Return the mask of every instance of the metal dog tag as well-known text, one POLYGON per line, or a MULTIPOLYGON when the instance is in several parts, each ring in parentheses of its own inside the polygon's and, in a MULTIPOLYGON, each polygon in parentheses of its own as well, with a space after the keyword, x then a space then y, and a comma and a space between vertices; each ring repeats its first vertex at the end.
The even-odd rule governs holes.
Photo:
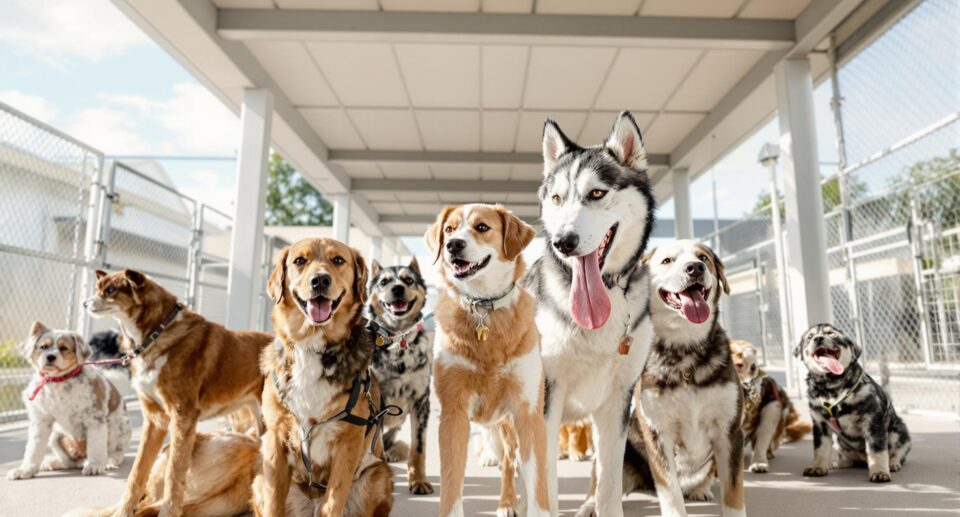
POLYGON ((633 341, 633 337, 628 335, 624 335, 621 339, 619 343, 619 355, 628 355, 633 341))
POLYGON ((383 337, 383 336, 378 335, 376 338, 375 342, 377 346, 382 346, 385 344, 385 340, 383 337))
POLYGON ((408 347, 408 343, 405 337, 404 337, 399 341, 399 345, 401 349, 402 350, 406 350, 408 347))
POLYGON ((477 338, 479 341, 484 342, 488 339, 490 328, 485 325, 481 324, 476 330, 477 338))

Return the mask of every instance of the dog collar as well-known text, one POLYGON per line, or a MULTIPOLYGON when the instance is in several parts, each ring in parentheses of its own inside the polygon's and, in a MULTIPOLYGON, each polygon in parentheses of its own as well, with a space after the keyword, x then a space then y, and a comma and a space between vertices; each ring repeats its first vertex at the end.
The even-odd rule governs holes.
POLYGON ((408 349, 409 343, 407 336, 414 335, 422 331, 424 324, 434 317, 434 313, 430 313, 420 319, 414 324, 403 331, 391 333, 387 328, 373 320, 369 320, 375 329, 376 336, 374 340, 376 346, 381 347, 389 345, 388 350, 394 350, 397 348, 404 350, 408 349), (395 339, 399 336, 399 340, 395 339))
POLYGON ((33 401, 46 383, 60 383, 71 379, 79 375, 84 366, 82 363, 66 374, 61 376, 48 376, 40 372, 38 372, 40 380, 34 390, 28 398, 29 401, 33 401))
POLYGON ((843 401, 844 401, 859 388, 865 376, 865 372, 862 371, 856 383, 850 388, 844 391, 843 393, 836 397, 826 399, 822 398, 818 398, 819 402, 830 418, 829 423, 838 434, 842 432, 838 421, 833 413, 833 409, 838 409, 843 401))
POLYGON ((489 311, 493 311, 501 309, 505 307, 509 304, 512 295, 516 289, 516 284, 512 282, 510 289, 504 294, 499 297, 493 298, 474 298, 461 293, 460 297, 464 304, 474 310, 478 308, 489 311))
POLYGON ((144 339, 140 345, 135 345, 130 353, 121 360, 122 364, 127 364, 135 358, 143 353, 152 343, 156 341, 163 331, 170 326, 178 314, 186 307, 179 302, 175 304, 174 308, 164 321, 154 328, 148 336, 144 339))

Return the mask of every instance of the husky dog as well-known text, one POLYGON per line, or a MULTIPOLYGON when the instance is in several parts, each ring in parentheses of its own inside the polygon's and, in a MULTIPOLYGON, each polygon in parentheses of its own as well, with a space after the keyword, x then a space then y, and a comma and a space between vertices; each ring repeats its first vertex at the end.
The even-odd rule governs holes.
POLYGON ((406 459, 408 463, 408 489, 415 494, 430 494, 434 490, 425 473, 425 437, 430 411, 430 387, 433 339, 432 327, 423 323, 423 312, 427 290, 415 257, 407 266, 382 267, 375 259, 372 264, 371 279, 368 289, 367 317, 375 327, 378 345, 374 352, 372 368, 379 382, 386 403, 401 408, 404 412, 398 416, 386 415, 383 421, 385 454, 388 461, 394 462, 406 459), (395 438, 407 415, 411 417, 411 443, 409 447, 395 438))
POLYGON ((604 516, 622 516, 622 466, 633 391, 647 357, 651 339, 647 269, 639 266, 653 226, 655 205, 647 173, 647 157, 638 126, 627 110, 619 115, 607 140, 600 146, 582 147, 571 141, 553 120, 546 121, 543 136, 544 178, 539 190, 540 216, 545 232, 545 252, 524 278, 523 285, 538 299, 536 320, 540 333, 546 388, 545 407, 549 489, 552 513, 558 513, 557 457, 561 424, 592 417, 595 430, 598 479, 596 512, 604 516))
POLYGON ((890 482, 890 473, 900 470, 911 448, 911 440, 906 426, 896 413, 891 400, 885 391, 858 363, 863 348, 830 324, 817 324, 807 330, 793 352, 809 370, 807 381, 810 409, 813 423, 814 463, 803 471, 803 476, 826 476, 831 465, 831 448, 833 434, 837 437, 836 448, 838 455, 837 468, 845 468, 867 464, 870 482, 890 482))

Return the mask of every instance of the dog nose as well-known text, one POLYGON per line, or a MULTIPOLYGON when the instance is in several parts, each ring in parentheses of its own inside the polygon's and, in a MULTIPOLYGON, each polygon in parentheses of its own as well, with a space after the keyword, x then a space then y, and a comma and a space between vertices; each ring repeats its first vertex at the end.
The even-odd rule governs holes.
POLYGON ((311 285, 314 289, 323 288, 327 288, 331 285, 332 279, 330 275, 324 274, 318 274, 311 278, 311 285))
POLYGON ((51 354, 46 356, 46 360, 48 363, 52 363, 56 361, 56 356, 51 354))
POLYGON ((399 297, 403 296, 405 292, 405 288, 400 285, 396 285, 391 288, 391 293, 395 296, 399 297))
POLYGON ((445 245, 448 252, 455 254, 460 252, 466 247, 466 242, 462 239, 450 239, 445 245))
POLYGON ((685 266, 685 270, 688 275, 695 276, 700 276, 704 274, 705 270, 705 263, 698 261, 694 261, 686 264, 685 266))
POLYGON ((822 336, 816 336, 813 340, 816 345, 821 345, 824 341, 824 337, 822 336))
POLYGON ((90 301, 88 300, 83 300, 82 302, 82 306, 85 310, 87 308, 90 301))
POLYGON ((579 243, 579 236, 575 233, 570 232, 560 236, 553 242, 553 246, 560 252, 565 255, 571 254, 577 247, 579 243))

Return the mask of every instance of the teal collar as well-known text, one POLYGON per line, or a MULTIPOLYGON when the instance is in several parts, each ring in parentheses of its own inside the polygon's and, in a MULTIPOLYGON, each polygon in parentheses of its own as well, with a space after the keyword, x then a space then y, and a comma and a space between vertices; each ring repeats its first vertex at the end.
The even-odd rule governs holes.
POLYGON ((516 289, 516 284, 513 283, 506 293, 498 297, 485 299, 479 298, 473 298, 465 294, 461 293, 461 298, 462 302, 473 310, 479 308, 489 311, 493 311, 501 309, 507 306, 510 302, 512 296, 516 289))

